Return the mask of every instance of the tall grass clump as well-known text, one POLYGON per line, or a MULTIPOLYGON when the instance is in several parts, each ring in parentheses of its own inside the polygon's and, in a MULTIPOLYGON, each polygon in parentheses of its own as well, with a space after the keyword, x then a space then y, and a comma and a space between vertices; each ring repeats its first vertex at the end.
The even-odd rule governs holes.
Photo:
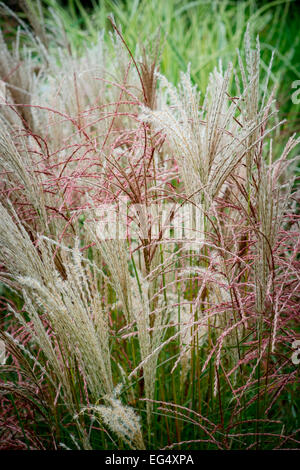
POLYGON ((1 35, 0 224, 1 267, 0 278, 2 284, 0 338, 6 349, 6 359, 0 367, 1 448, 54 449, 275 449, 300 447, 297 394, 299 368, 293 358, 293 345, 299 336, 299 223, 296 183, 293 173, 297 157, 288 158, 300 142, 296 134, 287 139, 280 154, 274 151, 273 134, 281 126, 275 101, 276 90, 268 85, 273 66, 261 67, 259 39, 254 42, 248 28, 234 64, 216 67, 210 74, 205 94, 201 94, 189 71, 181 72, 177 87, 159 72, 161 51, 159 40, 133 51, 113 19, 109 45, 104 33, 80 55, 70 46, 67 34, 59 20, 53 32, 38 15, 33 22, 34 34, 23 22, 11 48, 1 35))

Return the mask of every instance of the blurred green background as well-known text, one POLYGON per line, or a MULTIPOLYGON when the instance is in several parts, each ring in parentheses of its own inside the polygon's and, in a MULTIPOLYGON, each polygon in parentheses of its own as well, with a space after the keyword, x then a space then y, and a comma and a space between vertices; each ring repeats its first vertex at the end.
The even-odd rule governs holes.
MULTIPOLYGON (((225 66, 231 61, 236 64, 236 49, 242 47, 244 35, 248 22, 254 39, 257 33, 260 37, 263 69, 267 69, 272 53, 276 51, 273 64, 270 86, 277 84, 277 97, 280 119, 288 118, 289 124, 281 126, 279 135, 280 139, 300 129, 300 105, 292 102, 293 87, 300 87, 295 81, 300 80, 300 3, 292 0, 259 1, 255 0, 240 1, 194 0, 92 0, 88 1, 72 0, 43 0, 39 2, 35 0, 11 0, 4 3, 28 24, 32 15, 25 14, 27 4, 27 12, 32 9, 42 16, 48 30, 52 30, 59 20, 64 25, 73 54, 80 54, 88 43, 93 43, 101 30, 113 30, 107 16, 113 14, 115 21, 120 28, 129 47, 134 52, 138 44, 150 47, 160 30, 162 47, 160 71, 173 83, 177 83, 180 70, 186 70, 187 64, 191 63, 191 77, 203 93, 206 89, 209 74, 221 59, 225 66)), ((3 31, 8 40, 14 37, 17 24, 16 20, 5 15, 1 21, 3 31)))

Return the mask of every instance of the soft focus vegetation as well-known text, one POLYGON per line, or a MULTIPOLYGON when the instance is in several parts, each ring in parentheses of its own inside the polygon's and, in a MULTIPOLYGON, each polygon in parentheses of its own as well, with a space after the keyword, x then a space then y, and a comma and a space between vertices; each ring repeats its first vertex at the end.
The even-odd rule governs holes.
POLYGON ((297 182, 299 105, 292 102, 293 84, 299 77, 299 13, 294 2, 106 1, 85 7, 77 0, 61 3, 50 1, 2 4, 0 72, 0 261, 1 301, 0 338, 6 349, 6 362, 0 366, 0 449, 278 449, 299 448, 299 367, 293 359, 293 342, 299 338, 299 215, 297 182), (107 205, 119 215, 124 204, 129 212, 123 237, 104 239, 100 208, 107 205), (184 207, 193 208, 193 230, 189 233, 185 223, 181 238, 174 238, 177 209, 184 207), (165 207, 166 219, 149 223, 147 209, 165 207))

